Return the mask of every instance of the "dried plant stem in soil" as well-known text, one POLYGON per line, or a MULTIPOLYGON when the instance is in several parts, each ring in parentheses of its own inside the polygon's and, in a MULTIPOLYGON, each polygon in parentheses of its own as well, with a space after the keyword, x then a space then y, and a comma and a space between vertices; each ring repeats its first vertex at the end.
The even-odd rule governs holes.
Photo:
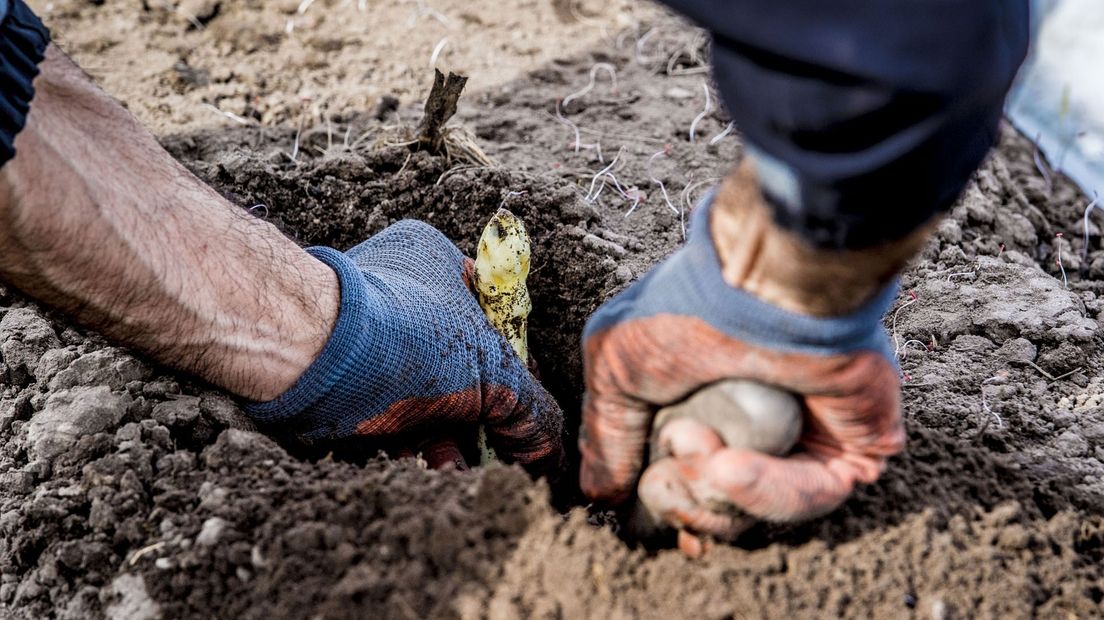
POLYGON ((459 98, 467 81, 467 77, 450 72, 446 77, 440 70, 434 69, 434 81, 424 106, 424 115, 419 125, 417 138, 421 146, 436 154, 442 153, 444 140, 444 127, 447 122, 456 112, 459 98))
POLYGON ((448 121, 456 112, 459 98, 467 81, 467 77, 450 72, 447 76, 439 70, 434 69, 434 83, 426 100, 423 117, 418 127, 416 136, 410 146, 417 148, 423 148, 434 154, 444 154, 451 163, 454 159, 470 163, 488 166, 493 163, 476 143, 471 133, 462 129, 450 128, 445 126, 448 121))

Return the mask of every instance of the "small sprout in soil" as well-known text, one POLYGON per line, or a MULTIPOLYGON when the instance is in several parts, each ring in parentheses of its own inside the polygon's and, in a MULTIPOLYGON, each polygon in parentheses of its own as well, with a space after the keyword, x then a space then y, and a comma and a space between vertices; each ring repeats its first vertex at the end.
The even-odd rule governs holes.
POLYGON ((588 84, 581 89, 564 97, 562 104, 565 109, 573 100, 580 98, 590 92, 594 87, 596 83, 596 76, 598 72, 603 70, 607 72, 610 78, 612 92, 617 93, 617 80, 615 68, 611 64, 602 62, 593 65, 590 71, 588 84))
POLYGON ((684 188, 681 194, 684 207, 684 213, 690 213, 693 209, 697 201, 693 198, 693 192, 700 187, 714 184, 720 180, 717 176, 695 181, 691 180, 684 188))
POLYGON ((659 186, 663 194, 666 203, 673 213, 678 214, 679 210, 672 204, 667 193, 664 183, 654 175, 651 169, 651 165, 658 156, 669 156, 670 149, 666 147, 663 149, 653 154, 648 160, 646 168, 646 172, 650 180, 659 186))
POLYGON ((591 183, 583 199, 587 204, 600 204, 599 198, 608 181, 612 183, 617 193, 623 198, 634 202, 625 216, 630 215, 642 201, 646 199, 646 195, 635 186, 624 186, 614 173, 614 169, 624 162, 621 157, 626 147, 621 147, 611 162, 605 167, 591 176, 591 183))
POLYGON ((134 552, 127 562, 129 566, 134 566, 142 557, 163 547, 167 544, 164 540, 144 547, 134 552))
POLYGON ((441 52, 444 48, 448 42, 448 37, 442 37, 433 49, 429 63, 430 68, 434 68, 437 64, 438 59, 441 52))
POLYGON ((628 213, 626 213, 626 217, 636 208, 645 197, 643 193, 635 186, 631 186, 627 188, 623 187, 616 177, 611 172, 604 175, 609 178, 613 183, 615 188, 620 195, 627 200, 634 201, 628 213))
POLYGON ((505 208, 508 201, 513 198, 518 198, 526 196, 528 192, 524 190, 510 190, 503 193, 503 196, 500 204, 500 208, 505 208))
POLYGON ((649 38, 651 38, 656 32, 657 28, 652 28, 645 32, 637 41, 635 47, 635 58, 638 64, 642 66, 648 66, 654 61, 644 55, 644 48, 649 38))
POLYGON ((619 161, 624 148, 622 147, 612 161, 608 165, 593 176, 590 186, 585 199, 586 203, 592 203, 596 200, 598 195, 604 187, 604 181, 599 187, 598 182, 603 176, 610 172, 619 161))
POLYGON ((984 385, 998 381, 1002 381, 1006 379, 1007 372, 1003 372, 982 381, 982 387, 980 391, 981 395, 983 411, 993 417, 996 421, 998 425, 998 428, 1004 428, 1004 424, 1003 420, 999 414, 992 410, 986 398, 984 391, 984 385))
POLYGON ((408 153, 401 166, 395 174, 397 176, 401 175, 406 169, 412 157, 413 153, 408 153))
POLYGON ((457 173, 485 168, 487 166, 481 165, 470 165, 466 166, 460 166, 447 169, 440 175, 434 185, 434 186, 438 186, 447 178, 457 173))
POLYGON ((614 39, 614 46, 619 50, 623 50, 629 37, 634 35, 639 25, 635 25, 633 29, 625 29, 614 39))
POLYGON ((661 155, 665 156, 669 156, 670 150, 670 145, 666 145, 664 149, 653 154, 649 159, 646 166, 646 172, 650 180, 661 188, 660 189, 665 202, 672 212, 680 216, 680 222, 682 229, 682 236, 685 240, 686 234, 682 211, 675 207, 672 203, 670 199, 664 183, 655 176, 651 169, 651 166, 654 160, 661 155))
MULTIPOLYGON (((609 179, 613 184, 617 192, 625 199, 638 201, 642 199, 641 193, 634 185, 627 188, 623 186, 612 171, 602 171, 598 176, 603 177, 603 188, 605 185, 605 179, 609 179)), ((620 157, 620 150, 617 156, 620 157)))
POLYGON ((955 277, 971 276, 975 276, 977 272, 974 270, 972 271, 952 272, 947 275, 947 281, 950 282, 955 277))
POLYGON ((601 206, 599 199, 601 193, 605 188, 605 184, 603 183, 594 194, 590 201, 590 202, 595 203, 601 206))
POLYGON ((908 351, 909 346, 918 347, 921 352, 930 352, 929 345, 917 339, 911 339, 905 341, 900 348, 901 353, 900 358, 902 360, 907 359, 908 351))
POLYGON ((217 11, 206 11, 198 15, 188 11, 179 6, 173 6, 175 3, 164 2, 161 7, 179 15, 189 22, 193 28, 199 31, 205 30, 205 23, 214 17, 217 11))
POLYGON ((1030 366, 1046 378, 1051 381, 1055 381, 1055 377, 1045 370, 1033 362, 1026 360, 1023 362, 1030 366))
POLYGON ((261 203, 253 206, 247 209, 248 213, 260 219, 268 219, 270 212, 266 204, 261 203), (263 215, 258 215, 257 212, 259 210, 263 210, 263 215))
POLYGON ((1061 375, 1054 377, 1052 384, 1057 382, 1083 370, 1083 367, 1079 367, 1076 368, 1061 375))
POLYGON ((1098 206, 1099 198, 1098 193, 1094 191, 1094 199, 1089 203, 1084 212, 1083 225, 1084 232, 1083 261, 1082 260, 1083 267, 1088 264, 1089 242, 1089 218, 1090 214, 1095 207, 1104 210, 1104 206, 1098 206))
POLYGON ((234 122, 243 125, 248 125, 252 124, 250 120, 239 115, 226 111, 224 111, 213 105, 208 103, 203 103, 201 105, 234 122))
POLYGON ((625 214, 625 218, 629 217, 635 210, 646 198, 645 193, 635 186, 631 186, 626 193, 626 197, 634 201, 630 208, 625 214))
POLYGON ((292 163, 298 164, 297 158, 299 154, 301 138, 304 126, 304 120, 306 113, 307 104, 311 101, 309 97, 303 97, 301 100, 300 112, 298 118, 297 131, 295 136, 291 153, 289 157, 292 163))
POLYGON ((1083 370, 1083 367, 1080 366, 1068 372, 1058 376, 1054 376, 1031 361, 1023 360, 1023 363, 1025 363, 1044 376, 1050 383, 1052 385, 1062 379, 1063 379, 1083 370))
POLYGON ((302 121, 300 123, 295 136, 291 153, 289 157, 292 163, 298 163, 297 158, 299 153, 301 133, 302 133, 302 121))
MULTIPOLYGON (((552 5, 557 18, 562 24, 570 24, 584 22, 592 22, 598 14, 588 12, 584 13, 580 8, 576 6, 578 0, 552 0, 552 5)), ((602 30, 603 36, 608 36, 603 23, 602 30)))
POLYGON ((705 98, 705 105, 704 110, 693 119, 689 131, 689 139, 691 143, 695 143, 696 139, 696 129, 699 123, 712 112, 712 105, 709 88, 707 83, 703 82, 702 86, 705 98))
POLYGON ((918 298, 915 292, 910 290, 908 293, 910 299, 897 308, 893 315, 891 329, 893 341, 894 341, 895 349, 894 355, 895 359, 900 359, 902 346, 900 343, 897 330, 897 320, 899 315, 902 310, 918 301, 918 298))
POLYGON ((708 144, 711 145, 715 145, 727 136, 733 131, 735 126, 734 121, 730 121, 724 129, 710 140, 708 144))
POLYGON ((581 130, 575 123, 565 117, 562 112, 562 102, 558 99, 555 105, 555 113, 554 118, 560 123, 570 128, 574 134, 574 142, 568 144, 569 149, 573 147, 574 152, 579 152, 580 148, 592 148, 596 149, 599 162, 604 164, 604 159, 602 154, 600 141, 590 144, 585 144, 581 142, 581 130))
MULTIPOLYGON (((436 20, 446 27, 450 26, 449 18, 432 7, 424 0, 415 0, 416 6, 407 23, 407 28, 412 28, 420 17, 430 17, 436 20)), ((367 0, 361 0, 362 4, 367 0)))
POLYGON ((639 37, 635 45, 634 58, 638 64, 653 71, 662 71, 671 76, 683 76, 707 73, 708 63, 705 52, 708 46, 708 38, 704 30, 696 29, 688 36, 679 36, 673 47, 669 48, 661 41, 656 45, 654 54, 646 54, 645 49, 649 41, 661 28, 652 28, 639 37))
POLYGON ((575 152, 579 152, 581 145, 581 135, 578 126, 563 115, 561 109, 562 101, 557 100, 555 107, 555 117, 558 122, 567 126, 573 130, 575 138, 574 143, 574 148, 575 152))
POLYGON ((681 76, 707 73, 709 66, 703 52, 707 44, 707 39, 703 32, 698 31, 678 49, 668 57, 666 68, 667 75, 676 76, 681 76), (686 61, 684 67, 677 67, 681 61, 686 61))
POLYGON ((1069 289, 1068 281, 1062 259, 1062 250, 1061 241, 1063 237, 1063 233, 1060 232, 1055 234, 1057 241, 1056 240, 1057 254, 1057 263, 1060 269, 1064 285, 1065 288, 1069 289))

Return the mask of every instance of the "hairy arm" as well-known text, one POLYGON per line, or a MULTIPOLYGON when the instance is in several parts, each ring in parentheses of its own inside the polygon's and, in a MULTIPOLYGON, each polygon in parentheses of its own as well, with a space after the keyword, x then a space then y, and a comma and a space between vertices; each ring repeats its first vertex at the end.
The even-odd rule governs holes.
POLYGON ((54 45, 50 45, 35 84, 36 92, 26 126, 16 139, 17 156, 0 169, 0 277, 37 299, 60 309, 125 345, 144 351, 159 362, 190 372, 241 396, 256 400, 269 400, 288 390, 324 347, 338 314, 339 292, 335 273, 272 227, 234 207, 175 161, 120 105, 104 93, 54 45))

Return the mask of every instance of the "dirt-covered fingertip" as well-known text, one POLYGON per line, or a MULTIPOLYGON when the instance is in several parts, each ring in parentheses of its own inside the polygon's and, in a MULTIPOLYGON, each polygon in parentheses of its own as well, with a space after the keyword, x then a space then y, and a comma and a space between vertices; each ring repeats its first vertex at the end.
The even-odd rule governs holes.
POLYGON ((699 536, 685 530, 679 530, 677 540, 679 550, 688 558, 694 560, 701 559, 713 550, 714 544, 712 538, 699 536))
POLYGON ((476 284, 476 275, 475 262, 471 257, 464 256, 462 262, 462 279, 466 288, 474 295, 477 295, 476 284))
POLYGON ((422 443, 419 447, 419 452, 426 461, 429 467, 435 470, 448 470, 465 471, 470 468, 462 454, 456 439, 451 438, 437 438, 422 443))
POLYGON ((661 428, 658 436, 660 448, 663 454, 669 454, 676 457, 704 456, 714 453, 725 445, 715 430, 702 422, 686 417, 671 420, 661 428))
POLYGON ((504 461, 521 465, 530 475, 557 478, 566 467, 566 459, 563 443, 563 412, 552 396, 530 375, 523 383, 520 394, 512 394, 498 406, 492 407, 486 419, 486 429, 490 444, 504 461))
POLYGON ((782 458, 769 456, 747 450, 724 449, 711 456, 701 486, 704 494, 713 495, 760 519, 779 522, 801 521, 826 514, 838 507, 852 491, 859 471, 852 465, 841 459, 823 459, 804 454, 782 458))

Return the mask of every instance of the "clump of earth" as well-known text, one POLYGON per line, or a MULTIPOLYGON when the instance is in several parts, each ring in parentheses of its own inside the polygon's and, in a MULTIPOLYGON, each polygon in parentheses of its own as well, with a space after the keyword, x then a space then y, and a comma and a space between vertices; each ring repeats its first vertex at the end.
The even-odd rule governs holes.
MULTIPOLYGON (((1082 239, 1083 197, 1064 179, 1051 186, 1035 169, 1031 144, 1007 128, 998 147, 902 278, 902 295, 886 320, 900 357, 909 445, 880 479, 823 519, 787 526, 763 524, 697 562, 668 549, 642 549, 623 539, 609 515, 582 503, 570 472, 550 483, 503 464, 464 472, 430 470, 418 459, 392 460, 368 442, 310 449, 260 434, 230 396, 114 346, 8 288, 0 288, 0 616, 16 618, 340 617, 701 617, 855 616, 942 617, 1098 617, 1104 597, 1104 353, 1099 320, 1104 306, 1104 258, 1098 225, 1090 221, 1087 249, 1082 239)), ((595 39, 588 49, 547 62, 513 79, 468 90, 454 124, 468 129, 496 165, 476 165, 416 151, 389 138, 421 116, 416 101, 358 111, 354 101, 324 123, 263 125, 258 120, 197 129, 166 112, 160 139, 175 157, 242 207, 273 222, 301 243, 347 248, 402 218, 419 218, 439 227, 469 255, 489 214, 504 205, 525 220, 533 239, 531 345, 545 381, 576 429, 583 390, 578 337, 588 314, 680 245, 686 213, 743 152, 722 111, 704 106, 706 51, 701 33, 656 12, 654 20, 595 39), (595 84, 556 115, 556 101, 583 89, 595 74, 595 84), (594 179, 608 165, 622 192, 606 177, 594 179)), ((89 40, 124 40, 118 31, 91 32, 92 25, 136 26, 158 51, 188 56, 162 36, 177 27, 192 43, 246 26, 236 21, 278 10, 249 2, 209 15, 205 31, 129 4, 57 3, 51 24, 90 54, 89 40)), ((178 85, 192 100, 229 87, 196 80, 178 85)), ((267 92, 263 77, 253 73, 234 87, 267 92)), ((328 19, 358 3, 319 3, 328 19)), ((263 66, 264 47, 238 52, 263 66)), ((322 81, 332 73, 316 65, 303 75, 322 81)), ((157 108, 154 96, 141 100, 147 115, 157 108)), ((441 4, 442 15, 457 16, 460 9, 441 4)))

